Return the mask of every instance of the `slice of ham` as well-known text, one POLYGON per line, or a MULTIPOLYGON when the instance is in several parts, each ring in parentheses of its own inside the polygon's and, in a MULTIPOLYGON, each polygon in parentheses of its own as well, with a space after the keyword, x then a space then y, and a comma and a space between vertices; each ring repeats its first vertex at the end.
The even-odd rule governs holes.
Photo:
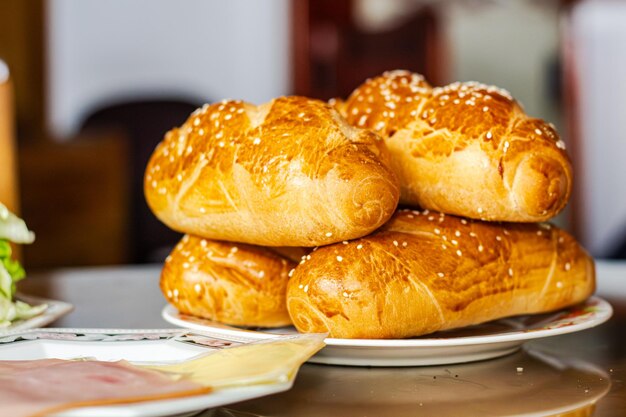
POLYGON ((210 392, 210 388, 183 379, 175 380, 162 373, 137 367, 124 361, 108 362, 89 360, 70 361, 54 359, 25 361, 0 361, 0 403, 1 415, 16 417, 40 417, 65 409, 86 406, 106 405, 128 403, 195 395, 210 392))

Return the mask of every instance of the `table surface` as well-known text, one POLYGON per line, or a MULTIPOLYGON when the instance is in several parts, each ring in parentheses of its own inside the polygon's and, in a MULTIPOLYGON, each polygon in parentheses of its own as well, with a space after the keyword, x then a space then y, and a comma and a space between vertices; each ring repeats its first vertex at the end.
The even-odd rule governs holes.
MULTIPOLYGON (((474 363, 433 367, 393 368, 362 368, 307 364, 302 366, 293 388, 287 392, 207 411, 200 415, 207 417, 246 416, 317 416, 334 414, 344 416, 515 416, 626 417, 626 339, 624 286, 619 284, 626 278, 626 263, 598 262, 599 295, 610 299, 617 312, 609 322, 597 328, 574 334, 553 337, 528 343, 521 352, 498 359, 474 363), (562 414, 576 407, 577 412, 562 414)), ((89 328, 166 328, 173 327, 160 317, 165 302, 158 287, 160 267, 153 265, 97 268, 65 269, 33 275, 21 283, 19 290, 26 294, 70 302, 76 307, 73 312, 52 324, 56 327, 89 328)))

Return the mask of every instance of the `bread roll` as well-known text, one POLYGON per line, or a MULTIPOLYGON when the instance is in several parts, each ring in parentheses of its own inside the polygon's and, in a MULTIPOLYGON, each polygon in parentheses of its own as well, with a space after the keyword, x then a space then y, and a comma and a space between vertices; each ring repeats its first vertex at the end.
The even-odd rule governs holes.
POLYGON ((548 224, 501 224, 467 220, 426 210, 422 212, 404 210, 399 212, 380 230, 364 238, 320 248, 310 254, 310 258, 296 267, 288 284, 287 306, 294 325, 302 332, 328 332, 332 338, 404 338, 476 324, 509 316, 548 312, 583 301, 593 293, 595 285, 593 260, 568 233, 548 224))
MULTIPOLYGON (((168 300, 182 313, 209 319, 232 325, 256 327, 278 327, 291 324, 285 305, 285 296, 289 270, 295 266, 296 262, 270 249, 243 244, 214 241, 186 235, 179 243, 165 262, 160 281, 161 290, 168 300)), ((298 248, 291 248, 290 253, 294 255, 297 250, 301 253, 307 253, 298 248)))
POLYGON ((339 101, 337 106, 354 126, 372 129, 383 136, 392 155, 392 163, 400 178, 402 203, 476 219, 517 222, 535 222, 544 221, 556 215, 567 204, 572 186, 572 168, 564 146, 553 126, 542 120, 528 117, 518 103, 504 90, 472 82, 451 84, 444 87, 432 89, 421 76, 404 71, 393 71, 367 81, 355 90, 345 103, 339 101))
POLYGON ((320 101, 299 97, 282 97, 258 107, 239 101, 228 101, 204 107, 193 114, 181 128, 172 129, 157 147, 148 164, 145 179, 145 193, 149 205, 157 217, 173 229, 207 238, 270 246, 316 246, 363 236, 378 228, 393 214, 399 198, 399 183, 390 166, 389 156, 382 139, 370 131, 351 127, 332 107, 320 101))

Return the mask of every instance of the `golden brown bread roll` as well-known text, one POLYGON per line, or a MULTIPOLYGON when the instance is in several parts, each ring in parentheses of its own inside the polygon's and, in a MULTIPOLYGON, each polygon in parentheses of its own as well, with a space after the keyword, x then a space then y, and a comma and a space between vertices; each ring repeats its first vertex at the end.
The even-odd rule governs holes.
POLYGON ((508 316, 548 312, 583 301, 594 292, 595 284, 593 260, 568 233, 548 224, 499 224, 468 220, 435 212, 400 210, 381 230, 364 238, 319 248, 292 271, 287 292, 287 306, 294 325, 300 332, 328 332, 332 338, 404 338, 476 324, 508 316))
POLYGON ((392 155, 392 162, 401 182, 401 203, 477 219, 516 222, 535 222, 547 220, 563 209, 569 198, 572 186, 572 169, 564 144, 553 127, 542 120, 528 117, 518 103, 504 90, 472 82, 451 84, 440 88, 431 88, 421 76, 405 71, 392 71, 367 81, 353 92, 346 102, 337 101, 337 107, 354 126, 372 129, 383 136, 392 155))
MULTIPOLYGON (((171 303, 182 313, 209 319, 232 325, 263 327, 278 327, 291 324, 285 305, 285 297, 288 273, 296 264, 290 257, 281 255, 276 251, 267 248, 209 240, 185 235, 166 260, 161 276, 160 284, 162 292, 171 303)), ((294 257, 297 251, 302 254, 307 253, 300 248, 290 248, 289 253, 294 257)))
POLYGON ((227 101, 207 106, 195 112, 181 128, 173 129, 157 147, 148 164, 144 184, 147 201, 156 216, 172 229, 208 238, 271 246, 316 246, 363 236, 378 228, 393 214, 399 198, 399 183, 391 168, 388 153, 382 139, 370 131, 352 127, 329 105, 320 101, 301 97, 282 97, 258 107, 239 101, 227 101))

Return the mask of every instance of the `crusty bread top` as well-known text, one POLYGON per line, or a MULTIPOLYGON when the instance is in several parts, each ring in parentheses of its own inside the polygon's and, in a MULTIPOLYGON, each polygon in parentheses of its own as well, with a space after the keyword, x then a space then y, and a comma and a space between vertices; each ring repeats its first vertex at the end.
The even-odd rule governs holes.
POLYGON ((391 152, 394 166, 400 177, 402 189, 401 202, 473 218, 488 220, 527 222, 545 221, 558 213, 567 204, 572 188, 572 168, 563 142, 552 125, 540 119, 528 117, 517 101, 505 90, 474 82, 454 83, 443 87, 431 88, 421 76, 405 71, 392 71, 367 81, 356 89, 345 102, 337 102, 336 106, 352 125, 376 131, 384 137, 391 152), (476 207, 467 208, 467 194, 476 196, 476 207))
POLYGON ((406 127, 410 123, 417 118, 424 103, 431 96, 432 88, 421 75, 402 70, 384 72, 381 76, 369 79, 355 90, 345 102, 337 100, 335 105, 344 115, 350 124, 375 131, 385 138, 392 136, 395 132, 406 127))
POLYGON ((355 90, 340 108, 345 114, 348 121, 353 125, 377 131, 384 137, 390 137, 397 131, 420 119, 426 121, 431 127, 432 131, 444 129, 451 133, 461 133, 457 137, 463 140, 454 144, 454 150, 459 150, 467 146, 469 141, 479 138, 484 140, 493 149, 512 146, 501 142, 509 137, 556 144, 558 149, 565 150, 565 145, 552 125, 540 119, 529 118, 516 100, 504 89, 475 82, 456 82, 443 87, 431 88, 421 75, 401 70, 386 72, 381 76, 368 80, 355 90))
POLYGON ((147 167, 145 181, 146 198, 154 213, 173 229, 213 239, 232 240, 261 245, 282 246, 313 246, 330 243, 367 234, 384 223, 392 214, 399 197, 398 181, 390 166, 388 153, 381 138, 371 131, 352 127, 327 103, 302 97, 281 97, 258 107, 241 101, 227 101, 206 106, 192 114, 182 127, 173 129, 157 147, 147 167))

